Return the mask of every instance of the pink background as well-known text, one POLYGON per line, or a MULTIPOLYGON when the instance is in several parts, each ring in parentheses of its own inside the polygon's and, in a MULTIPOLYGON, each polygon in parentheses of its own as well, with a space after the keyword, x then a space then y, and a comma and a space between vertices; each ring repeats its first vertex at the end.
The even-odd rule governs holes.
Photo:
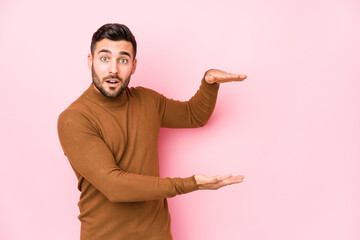
POLYGON ((216 191, 201 191, 169 199, 174 239, 238 239, 317 240, 360 239, 360 3, 356 0, 320 0, 288 1, 284 0, 204 1, 118 1, 20 1, 2 0, 0 4, 0 67, 2 91, 0 95, 1 122, 0 163, 0 239, 9 240, 78 239, 80 223, 77 218, 79 211, 77 205, 79 195, 76 178, 59 145, 56 128, 58 115, 89 86, 91 78, 86 61, 92 33, 105 22, 123 22, 133 30, 138 42, 138 69, 131 81, 132 86, 140 85, 151 88, 172 98, 186 100, 194 94, 205 71, 211 67, 231 72, 247 73, 248 79, 244 82, 221 85, 216 109, 208 125, 201 129, 181 130, 162 129, 160 144, 161 176, 189 176, 195 173, 204 173, 209 175, 233 173, 246 175, 243 183, 216 191))

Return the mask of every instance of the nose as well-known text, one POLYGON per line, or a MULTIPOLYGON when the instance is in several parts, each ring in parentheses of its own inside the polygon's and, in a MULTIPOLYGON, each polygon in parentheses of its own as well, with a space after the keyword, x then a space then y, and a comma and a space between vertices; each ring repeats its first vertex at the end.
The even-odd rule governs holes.
POLYGON ((113 74, 118 74, 118 65, 116 61, 114 60, 112 60, 110 64, 110 67, 109 72, 113 74))

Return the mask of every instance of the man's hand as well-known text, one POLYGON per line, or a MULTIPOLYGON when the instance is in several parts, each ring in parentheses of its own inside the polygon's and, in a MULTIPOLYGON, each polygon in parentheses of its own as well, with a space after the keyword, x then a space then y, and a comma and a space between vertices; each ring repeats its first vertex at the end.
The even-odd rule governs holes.
POLYGON ((242 175, 234 176, 230 174, 229 175, 221 176, 208 177, 204 175, 200 174, 195 174, 197 175, 194 175, 196 181, 199 188, 200 189, 215 190, 225 186, 242 182, 244 178, 242 175))
POLYGON ((221 83, 237 81, 242 81, 246 79, 248 77, 244 74, 234 74, 225 72, 220 70, 214 69, 209 69, 205 74, 204 78, 206 82, 212 84, 216 82, 217 83, 221 83))

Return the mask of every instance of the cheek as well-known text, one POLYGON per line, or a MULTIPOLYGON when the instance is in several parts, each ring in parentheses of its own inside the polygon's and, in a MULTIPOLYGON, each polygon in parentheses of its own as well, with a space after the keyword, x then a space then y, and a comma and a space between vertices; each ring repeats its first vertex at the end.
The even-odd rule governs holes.
POLYGON ((95 71, 100 78, 102 78, 106 76, 107 76, 107 70, 106 65, 102 64, 94 64, 93 67, 95 71))
POLYGON ((126 65, 128 66, 124 66, 120 68, 120 75, 126 76, 131 75, 132 69, 133 68, 132 65, 126 65))

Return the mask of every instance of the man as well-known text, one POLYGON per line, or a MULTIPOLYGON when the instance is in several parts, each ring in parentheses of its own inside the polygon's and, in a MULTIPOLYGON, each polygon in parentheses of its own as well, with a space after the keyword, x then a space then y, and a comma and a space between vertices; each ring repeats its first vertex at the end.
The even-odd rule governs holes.
POLYGON ((232 184, 242 182, 244 176, 234 176, 230 175, 209 177, 199 174, 186 178, 160 178, 158 162, 158 137, 160 127, 179 128, 203 126, 211 115, 215 105, 219 83, 244 80, 246 75, 225 73, 219 70, 210 70, 205 73, 199 90, 189 101, 185 102, 171 100, 151 90, 142 87, 128 88, 131 75, 135 72, 137 63, 136 54, 137 45, 134 36, 124 24, 105 24, 94 33, 91 44, 91 52, 88 57, 88 65, 92 75, 93 82, 86 91, 59 116, 58 125, 58 133, 63 150, 75 172, 78 179, 78 188, 81 192, 79 203, 81 227, 81 239, 89 240, 94 239, 102 240, 123 239, 131 240, 142 239, 172 239, 170 228, 170 217, 166 198, 202 189, 215 189, 232 184))

